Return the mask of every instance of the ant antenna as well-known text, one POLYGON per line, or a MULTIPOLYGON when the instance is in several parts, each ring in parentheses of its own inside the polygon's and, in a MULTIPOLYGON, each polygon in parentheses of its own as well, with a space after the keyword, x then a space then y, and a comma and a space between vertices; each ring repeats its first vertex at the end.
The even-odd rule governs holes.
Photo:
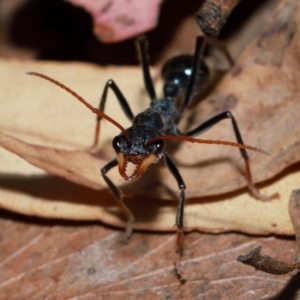
POLYGON ((100 110, 96 108, 95 108, 87 102, 80 96, 75 92, 66 86, 59 82, 47 76, 40 73, 34 72, 26 72, 27 75, 31 75, 35 76, 40 77, 53 83, 66 91, 71 94, 81 102, 94 113, 110 122, 121 130, 125 137, 128 142, 130 139, 128 134, 126 130, 117 122, 104 113, 100 110))
POLYGON ((216 140, 210 140, 196 139, 191 137, 185 136, 177 136, 170 135, 166 136, 163 136, 155 137, 147 141, 146 145, 148 145, 157 140, 168 140, 187 141, 192 143, 207 144, 213 144, 224 145, 245 149, 262 153, 267 155, 271 155, 272 154, 268 151, 255 147, 238 143, 226 141, 216 140))

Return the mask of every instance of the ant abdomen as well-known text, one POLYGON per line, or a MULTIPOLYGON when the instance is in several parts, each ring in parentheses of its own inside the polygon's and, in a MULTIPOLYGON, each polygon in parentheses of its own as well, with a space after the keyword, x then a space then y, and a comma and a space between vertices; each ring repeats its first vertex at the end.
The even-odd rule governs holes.
MULTIPOLYGON (((178 55, 168 60, 164 65, 161 71, 161 75, 164 81, 164 91, 165 97, 174 97, 184 94, 187 87, 191 78, 193 65, 193 55, 178 55)), ((197 77, 194 84, 195 90, 192 92, 202 89, 208 79, 209 74, 209 70, 206 64, 202 58, 199 68, 197 72, 197 77)))

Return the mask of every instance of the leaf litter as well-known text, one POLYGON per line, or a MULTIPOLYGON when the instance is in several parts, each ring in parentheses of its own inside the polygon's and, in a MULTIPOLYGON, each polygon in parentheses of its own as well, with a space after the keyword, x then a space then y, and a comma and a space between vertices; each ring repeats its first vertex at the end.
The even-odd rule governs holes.
MULTIPOLYGON (((1 278, 0 291, 6 298, 41 298, 58 299, 64 298, 89 299, 125 298, 164 299, 188 298, 207 299, 287 299, 298 296, 299 276, 277 276, 252 270, 234 261, 240 253, 259 244, 271 256, 286 262, 295 257, 294 242, 290 239, 251 237, 233 233, 216 236, 194 232, 185 237, 183 264, 187 274, 187 283, 182 285, 175 279, 173 266, 170 259, 174 250, 173 235, 145 234, 136 233, 129 244, 120 244, 122 234, 94 223, 78 223, 44 220, 21 217, 1 210, 0 269, 1 278), (9 238, 17 234, 19 238, 9 238)), ((4 83, 1 89, 5 94, 1 99, 7 99, 2 106, 4 110, 0 120, 1 130, 30 144, 54 147, 63 153, 65 149, 75 152, 90 145, 93 132, 94 118, 88 113, 84 122, 85 114, 81 106, 72 120, 72 112, 77 110, 76 105, 64 105, 68 97, 45 88, 40 99, 31 93, 32 87, 18 81, 19 74, 29 70, 37 70, 37 66, 45 68, 44 74, 51 75, 58 73, 64 84, 71 78, 75 80, 73 88, 87 99, 98 99, 101 92, 101 86, 94 96, 87 96, 99 83, 99 75, 92 79, 87 75, 96 68, 77 64, 66 74, 62 74, 61 65, 68 68, 68 64, 44 64, 35 63, 28 65, 10 61, 0 76, 4 83), (86 77, 93 83, 79 91, 83 79, 71 77, 86 69, 86 77), (14 65, 16 73, 5 81, 14 65), (22 91, 17 91, 15 86, 22 86, 22 91), (68 135, 62 134, 65 129, 68 135), (23 98, 29 92, 30 96, 23 98)), ((101 186, 101 180, 98 172, 99 186, 91 189, 48 175, 6 151, 1 150, 0 198, 2 207, 31 215, 76 219, 99 219, 111 224, 122 226, 112 198, 101 186)), ((299 184, 299 164, 295 164, 276 177, 275 173, 299 160, 292 148, 297 144, 296 139, 291 147, 284 145, 283 162, 271 166, 277 171, 272 174, 273 179, 263 184, 265 193, 281 192, 281 199, 276 203, 284 201, 284 205, 272 211, 273 201, 268 208, 245 194, 246 189, 217 196, 191 198, 185 214, 196 218, 185 218, 189 229, 197 228, 206 231, 219 232, 234 229, 252 233, 278 232, 284 234, 292 234, 293 230, 288 214, 287 203, 291 189, 299 184), (235 200, 241 196, 232 208, 232 215, 227 215, 227 204, 210 215, 211 208, 198 215, 194 213, 203 206, 225 202, 228 197, 235 200), (203 228, 197 224, 197 218, 203 218, 208 223, 203 228), (251 201, 259 205, 255 211, 248 210, 251 201), (266 218, 266 227, 261 227, 261 219, 266 218), (236 217, 235 225, 229 223, 236 217), (257 216, 252 220, 248 215, 257 216), (240 213, 246 208, 245 215, 240 213)), ((168 230, 174 221, 176 202, 159 200, 155 197, 130 196, 128 200, 135 207, 134 212, 138 216, 137 227, 145 229, 168 230)), ((112 157, 107 132, 103 131, 104 140, 97 158, 97 170, 112 157)), ((224 108, 225 102, 207 105, 207 101, 199 109, 195 118, 206 119, 210 113, 224 108)), ((177 190, 168 187, 163 190, 158 181, 153 185, 162 196, 158 198, 176 198, 177 190)), ((121 82, 124 76, 114 75, 122 70, 105 69, 107 77, 103 76, 103 83, 111 76, 121 82)), ((137 91, 140 97, 146 97, 134 83, 128 94, 137 91)), ((126 69, 127 77, 124 86, 130 81, 128 73, 132 71, 135 77, 139 79, 139 72, 126 69)), ((260 142, 257 146, 274 151, 260 142)), ((293 122, 293 115, 297 114, 297 105, 291 113, 293 122)), ((181 168, 191 168, 183 162, 181 168)), ((38 83, 36 91, 43 90, 38 83)), ((235 103, 234 97, 230 97, 230 103, 235 103)), ((189 155, 197 155, 189 150, 189 155)), ((240 162, 235 157, 232 162, 240 162)), ((118 182, 117 172, 114 179, 118 182)), ((4 136, 5 141, 11 137, 4 136)))
MULTIPOLYGON (((245 143, 272 151, 273 155, 269 157, 256 153, 250 153, 250 160, 255 182, 264 182, 259 186, 262 192, 269 195, 279 192, 282 198, 269 202, 262 202, 254 199, 247 193, 243 162, 238 151, 225 146, 202 146, 186 143, 172 144, 168 151, 174 158, 187 185, 187 202, 185 214, 185 228, 189 230, 196 229, 213 232, 236 230, 255 234, 293 234, 293 227, 290 221, 287 206, 292 187, 297 187, 299 175, 299 143, 297 138, 300 134, 299 105, 299 62, 295 51, 299 48, 299 36, 297 25, 299 11, 295 1, 283 1, 260 35, 246 48, 233 69, 224 78, 216 90, 191 111, 190 117, 195 125, 219 112, 230 109, 236 118, 242 133, 245 143), (274 43, 279 36, 284 45, 274 43), (290 170, 282 171, 291 165, 290 170)), ((75 63, 57 63, 23 62, 13 61, 1 61, 1 98, 3 102, 0 122, 1 130, 0 143, 3 148, 13 152, 29 162, 53 175, 59 176, 89 188, 96 189, 96 193, 72 184, 66 184, 71 190, 65 192, 64 181, 59 181, 55 199, 51 199, 53 192, 49 187, 53 178, 24 163, 6 151, 1 150, 1 207, 30 215, 85 220, 100 220, 119 227, 125 225, 100 175, 100 168, 114 156, 109 144, 116 131, 103 121, 101 136, 102 144, 97 154, 86 151, 92 142, 95 118, 86 108, 53 85, 25 75, 25 71, 37 71, 53 77, 72 88, 96 107, 105 82, 109 78, 114 78, 137 113, 147 106, 147 98, 143 90, 140 70, 136 68, 101 68, 91 65, 75 63), (16 185, 22 183, 29 186, 25 194, 16 185), (44 179, 44 191, 34 184, 44 179), (69 199, 68 193, 75 195, 73 201, 69 199)), ((178 193, 176 183, 162 163, 153 167, 134 183, 125 183, 117 172, 111 172, 110 177, 127 195, 126 202, 137 218, 134 228, 154 230, 173 230, 178 193)), ((224 122, 200 136, 208 139, 235 140, 229 122, 224 122)), ((106 113, 115 118, 123 125, 127 123, 111 94, 106 113)))
POLYGON ((236 256, 259 243, 271 256, 292 257, 294 240, 270 237, 252 237, 236 233, 218 235, 195 232, 186 235, 186 246, 184 250, 182 263, 186 272, 187 282, 182 285, 175 277, 174 268, 170 259, 174 254, 174 234, 170 233, 163 234, 155 233, 144 234, 136 233, 129 244, 121 243, 123 232, 101 226, 93 222, 80 222, 44 220, 1 211, 0 216, 1 237, 0 246, 2 250, 0 254, 0 296, 6 299, 127 299, 168 299, 263 299, 281 293, 291 276, 285 275, 280 277, 256 271, 236 262, 236 256), (19 239, 11 239, 17 232, 19 239))

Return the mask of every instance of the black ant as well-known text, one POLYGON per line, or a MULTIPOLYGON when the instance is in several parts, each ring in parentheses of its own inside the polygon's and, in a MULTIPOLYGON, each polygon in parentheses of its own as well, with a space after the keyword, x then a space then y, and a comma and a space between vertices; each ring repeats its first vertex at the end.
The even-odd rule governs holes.
MULTIPOLYGON (((124 203, 120 189, 110 180, 107 174, 112 168, 118 166, 120 175, 127 181, 132 181, 138 177, 152 164, 164 158, 169 169, 177 182, 180 192, 176 223, 177 228, 176 251, 177 256, 175 264, 177 274, 182 279, 182 272, 180 265, 180 251, 183 235, 183 222, 185 195, 186 186, 174 161, 164 152, 167 140, 185 141, 194 143, 215 144, 220 144, 238 147, 245 162, 248 186, 254 197, 264 200, 273 198, 261 195, 253 183, 250 168, 248 155, 246 149, 269 154, 265 151, 252 146, 245 145, 235 119, 229 110, 213 117, 190 131, 182 133, 177 126, 181 118, 183 110, 189 106, 193 98, 195 86, 202 74, 204 78, 207 71, 202 58, 205 42, 203 37, 197 37, 193 61, 185 65, 191 66, 190 72, 185 72, 187 67, 182 67, 177 77, 172 66, 172 59, 162 71, 165 82, 163 90, 164 94, 162 98, 157 98, 150 74, 147 53, 147 40, 143 35, 137 39, 137 46, 140 56, 145 87, 150 98, 150 108, 134 116, 126 99, 114 81, 108 80, 104 88, 100 102, 99 109, 93 107, 72 90, 53 79, 39 73, 31 72, 27 74, 41 77, 61 87, 74 96, 97 115, 97 122, 95 133, 94 146, 98 145, 98 140, 100 129, 100 122, 103 117, 120 129, 121 133, 113 139, 112 144, 117 157, 111 161, 101 169, 101 174, 127 218, 126 239, 131 236, 134 217, 131 211, 124 203), (230 119, 238 143, 225 141, 196 139, 192 137, 200 134, 225 119, 230 119), (132 123, 131 127, 125 129, 118 123, 103 113, 107 96, 108 88, 112 89, 124 113, 132 123), (131 174, 127 174, 126 168, 129 162, 137 166, 131 174), (178 97, 182 99, 178 105, 178 97)), ((180 57, 175 65, 185 60, 180 57)))

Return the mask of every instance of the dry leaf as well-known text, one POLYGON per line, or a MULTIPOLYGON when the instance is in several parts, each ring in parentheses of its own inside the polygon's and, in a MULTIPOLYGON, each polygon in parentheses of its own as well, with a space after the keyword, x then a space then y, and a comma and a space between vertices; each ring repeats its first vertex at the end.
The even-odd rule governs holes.
MULTIPOLYGON (((296 51, 299 47, 299 35, 296 24, 299 12, 296 1, 283 1, 269 24, 263 29, 263 33, 247 48, 237 63, 236 68, 227 74, 216 91, 193 111, 195 125, 219 112, 230 109, 236 118, 246 143, 273 151, 273 157, 268 157, 255 153, 250 153, 251 163, 255 181, 263 181, 273 177, 285 168, 299 160, 299 144, 296 139, 300 134, 299 109, 299 75, 296 51), (281 43, 275 43, 279 36, 281 43)), ((91 145, 95 120, 91 112, 63 91, 47 82, 23 75, 25 71, 38 71, 53 77, 73 88, 96 107, 105 81, 110 78, 114 78, 132 105, 135 113, 142 111, 149 101, 143 91, 140 71, 135 68, 112 68, 104 69, 82 64, 24 63, 10 61, 1 63, 1 98, 3 102, 0 120, 2 131, 35 144, 70 150, 82 149, 91 145)), ((262 192, 266 194, 281 193, 281 199, 266 203, 255 200, 242 190, 228 194, 228 192, 244 187, 246 182, 243 172, 243 162, 237 149, 217 146, 203 146, 184 143, 177 147, 174 143, 168 150, 175 159, 187 184, 188 204, 185 211, 185 225, 187 230, 198 229, 217 232, 233 230, 264 234, 269 233, 294 234, 288 213, 287 204, 291 190, 298 186, 299 164, 267 184, 262 192), (212 197, 200 198, 208 195, 220 195, 212 197)), ((47 171, 67 178, 87 186, 100 189, 99 194, 59 180, 54 192, 50 182, 52 179, 5 152, 1 152, 2 159, 1 206, 19 212, 41 216, 77 219, 99 219, 110 224, 123 226, 117 208, 102 181, 99 170, 114 154, 109 144, 113 136, 119 132, 109 124, 103 124, 102 147, 98 158, 83 152, 54 151, 50 149, 36 152, 36 148, 26 144, 15 148, 16 141, 6 136, 1 135, 1 144, 27 158, 34 152, 38 155, 29 159, 43 166, 47 165, 47 171), (26 192, 22 194, 22 184, 27 186, 26 192), (43 181, 43 191, 38 185, 43 181), (70 191, 65 191, 68 184, 70 191)), ((136 182, 126 184, 115 170, 108 174, 130 197, 125 200, 136 215, 135 228, 146 229, 171 230, 174 223, 178 193, 175 181, 164 165, 153 167, 136 182), (155 199, 174 199, 171 203, 155 199)), ((229 120, 223 122, 200 137, 226 140, 235 140, 229 120)), ((106 112, 125 126, 130 126, 111 94, 106 112)))
MULTIPOLYGON (((47 83, 25 75, 24 71, 35 70, 51 75, 59 73, 63 69, 58 79, 70 86, 74 86, 79 93, 87 95, 86 99, 93 99, 96 107, 99 93, 95 87, 100 82, 115 75, 116 82, 120 84, 126 95, 130 89, 136 93, 132 99, 139 99, 146 96, 139 94, 140 89, 136 86, 135 80, 141 80, 138 69, 99 69, 95 67, 77 64, 32 63, 3 62, 1 68, 3 73, 2 88, 7 104, 5 114, 1 115, 1 128, 14 135, 35 143, 60 147, 81 149, 91 144, 95 119, 87 109, 63 91, 47 83), (80 83, 83 76, 86 80, 85 87, 80 83), (41 98, 36 96, 37 91, 41 98), (22 89, 15 88, 20 85, 22 89), (38 85, 39 91, 35 90, 38 85)), ((106 188, 98 193, 43 175, 40 171, 2 151, 2 164, 1 195, 0 199, 2 207, 27 214, 49 217, 77 219, 99 219, 110 224, 122 226, 123 222, 114 201, 106 188)), ((237 193, 195 201, 190 200, 186 208, 185 224, 188 231, 195 228, 211 231, 226 231, 234 229, 254 233, 263 233, 274 232, 286 234, 293 234, 285 201, 274 201, 267 203, 257 201, 247 194, 237 193), (256 212, 264 212, 263 217, 256 212)), ((118 132, 109 124, 103 124, 103 148, 99 159, 87 153, 76 151, 70 152, 63 150, 55 151, 50 149, 46 152, 27 145, 19 146, 14 139, 1 135, 1 141, 13 151, 23 151, 26 158, 37 161, 33 154, 42 155, 39 162, 48 167, 48 171, 94 188, 101 187, 101 176, 99 170, 107 160, 114 157, 110 144, 111 138, 108 133, 113 134, 118 132), (62 167, 57 172, 53 172, 56 166, 62 167), (81 180, 74 180, 75 174, 81 180), (66 172, 66 176, 58 172, 66 172)), ((154 180, 159 172, 164 172, 164 179, 171 176, 164 167, 159 168, 155 166, 136 183, 124 184, 117 171, 111 173, 111 177, 127 192, 135 196, 126 200, 135 213, 136 219, 135 228, 146 229, 173 230, 177 201, 167 202, 149 199, 150 193, 157 197, 171 198, 164 185, 167 181, 161 181, 161 187, 154 180), (147 198, 140 198, 146 190, 147 198), (156 189, 149 188, 156 185, 156 189)), ((277 189, 284 199, 290 192, 286 185, 292 186, 297 179, 296 172, 277 181, 277 189)), ((191 166, 179 166, 188 185, 188 196, 192 193, 201 193, 201 189, 189 190, 195 178, 189 176, 191 166)), ((174 179, 170 178, 170 193, 173 189, 171 196, 176 199, 178 193, 174 179)), ((115 114, 112 107, 116 106, 115 99, 108 100, 108 114, 115 114)), ((123 125, 127 123, 122 114, 116 117, 123 125)), ((197 152, 206 148, 193 145, 190 149, 194 148, 197 152)), ((273 187, 269 187, 263 192, 271 195, 273 187)), ((143 110, 137 103, 135 111, 143 110)), ((217 151, 218 146, 209 148, 217 151)), ((216 183, 215 188, 223 188, 216 183)), ((197 177, 204 176, 200 171, 197 177)), ((232 152, 224 147, 224 151, 232 152)), ((236 160, 240 155, 236 152, 236 160)))
POLYGON ((186 272, 187 282, 182 285, 176 278, 172 261, 174 253, 174 234, 146 234, 136 233, 128 244, 124 244, 120 241, 123 233, 105 228, 98 224, 65 222, 61 223, 17 216, 1 212, 0 224, 1 232, 0 249, 0 299, 7 299, 133 299, 250 299, 267 299, 271 296, 284 295, 281 299, 291 299, 286 296, 296 294, 299 285, 290 286, 293 278, 288 275, 280 277, 256 271, 237 262, 236 258, 241 252, 245 252, 259 243, 270 255, 282 257, 292 257, 294 241, 286 239, 248 237, 241 234, 228 234, 218 235, 202 234, 195 232, 187 235, 185 239, 185 250, 183 254, 183 266, 186 272))
POLYGON ((137 0, 131 1, 127 1, 125 5, 123 0, 98 1, 86 0, 69 0, 72 4, 83 8, 90 13, 94 21, 94 33, 99 40, 108 43, 118 42, 132 37, 152 29, 156 27, 159 14, 159 11, 161 0, 141 1, 137 0))

